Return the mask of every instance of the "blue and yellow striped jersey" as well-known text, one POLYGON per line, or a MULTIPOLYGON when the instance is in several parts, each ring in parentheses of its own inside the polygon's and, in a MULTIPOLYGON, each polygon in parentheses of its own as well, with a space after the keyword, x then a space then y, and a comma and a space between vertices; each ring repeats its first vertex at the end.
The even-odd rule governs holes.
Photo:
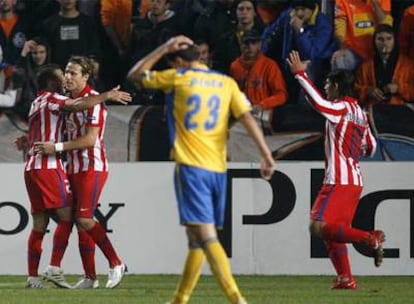
POLYGON ((167 97, 167 117, 172 157, 178 163, 198 167, 217 172, 226 172, 226 166, 228 127, 230 114, 237 118, 241 115, 251 110, 250 103, 232 78, 209 69, 205 66, 200 64, 196 68, 188 69, 172 69, 161 71, 149 71, 144 73, 142 83, 144 87, 163 90, 167 97))

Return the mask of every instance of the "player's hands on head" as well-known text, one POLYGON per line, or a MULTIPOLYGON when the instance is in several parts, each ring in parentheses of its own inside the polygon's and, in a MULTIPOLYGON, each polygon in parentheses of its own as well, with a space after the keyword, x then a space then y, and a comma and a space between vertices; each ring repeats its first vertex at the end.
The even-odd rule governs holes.
POLYGON ((193 45, 194 43, 191 39, 183 35, 178 35, 180 36, 176 36, 169 39, 165 44, 168 53, 172 53, 180 50, 188 48, 189 45, 193 45))
POLYGON ((121 92, 120 87, 119 85, 108 91, 106 93, 107 95, 107 99, 123 104, 127 104, 132 101, 132 97, 130 93, 128 92, 122 91, 121 92))

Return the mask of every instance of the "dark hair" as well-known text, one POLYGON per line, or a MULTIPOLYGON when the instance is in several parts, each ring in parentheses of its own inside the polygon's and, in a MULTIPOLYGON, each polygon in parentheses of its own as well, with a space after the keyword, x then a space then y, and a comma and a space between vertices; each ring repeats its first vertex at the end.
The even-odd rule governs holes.
POLYGON ((256 14, 257 12, 257 5, 255 0, 239 0, 234 2, 236 2, 236 9, 240 3, 246 1, 251 3, 253 7, 253 9, 255 12, 256 14))
POLYGON ((197 47, 198 46, 202 44, 205 44, 209 46, 210 48, 210 44, 207 40, 207 39, 200 38, 195 40, 194 39, 194 43, 197 47))
POLYGON ((354 85, 355 79, 354 75, 351 71, 340 69, 333 71, 328 74, 327 78, 332 84, 336 83, 338 86, 338 91, 339 97, 350 96, 354 96, 354 85))
POLYGON ((196 45, 184 44, 182 45, 187 45, 187 48, 165 55, 165 58, 169 61, 173 61, 178 57, 182 58, 185 61, 190 62, 198 60, 200 56, 200 54, 198 50, 196 45))
POLYGON ((49 51, 50 46, 47 40, 44 38, 40 36, 35 36, 37 37, 32 37, 34 38, 30 39, 37 43, 36 44, 45 46, 49 51))
POLYGON ((316 6, 316 4, 315 0, 293 0, 291 4, 292 8, 301 7, 310 8, 308 9, 314 10, 316 6))
POLYGON ((55 73, 57 69, 58 70, 61 69, 59 65, 55 64, 48 64, 39 68, 39 70, 36 76, 36 81, 37 89, 39 90, 43 90, 47 89, 49 81, 57 81, 59 80, 55 73))
POLYGON ((375 28, 374 35, 374 39, 377 34, 385 32, 390 34, 395 35, 395 31, 394 31, 393 27, 387 24, 380 24, 375 28))

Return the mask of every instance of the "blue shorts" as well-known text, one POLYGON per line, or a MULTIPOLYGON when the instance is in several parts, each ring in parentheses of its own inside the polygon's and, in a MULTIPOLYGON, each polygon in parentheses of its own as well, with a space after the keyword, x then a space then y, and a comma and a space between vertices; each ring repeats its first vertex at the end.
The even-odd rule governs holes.
POLYGON ((219 173, 191 166, 181 165, 176 164, 174 179, 176 198, 177 198, 179 215, 181 224, 186 225, 213 224, 218 228, 222 228, 224 221, 226 198, 226 193, 227 173, 219 173))

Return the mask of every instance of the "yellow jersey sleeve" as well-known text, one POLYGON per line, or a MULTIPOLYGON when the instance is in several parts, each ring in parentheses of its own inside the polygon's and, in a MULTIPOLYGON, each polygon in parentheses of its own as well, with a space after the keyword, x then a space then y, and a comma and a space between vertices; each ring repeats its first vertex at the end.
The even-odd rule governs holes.
POLYGON ((169 93, 173 88, 176 71, 175 69, 167 69, 169 70, 159 71, 144 71, 143 73, 141 82, 144 87, 150 89, 158 89, 164 91, 165 93, 169 93))

